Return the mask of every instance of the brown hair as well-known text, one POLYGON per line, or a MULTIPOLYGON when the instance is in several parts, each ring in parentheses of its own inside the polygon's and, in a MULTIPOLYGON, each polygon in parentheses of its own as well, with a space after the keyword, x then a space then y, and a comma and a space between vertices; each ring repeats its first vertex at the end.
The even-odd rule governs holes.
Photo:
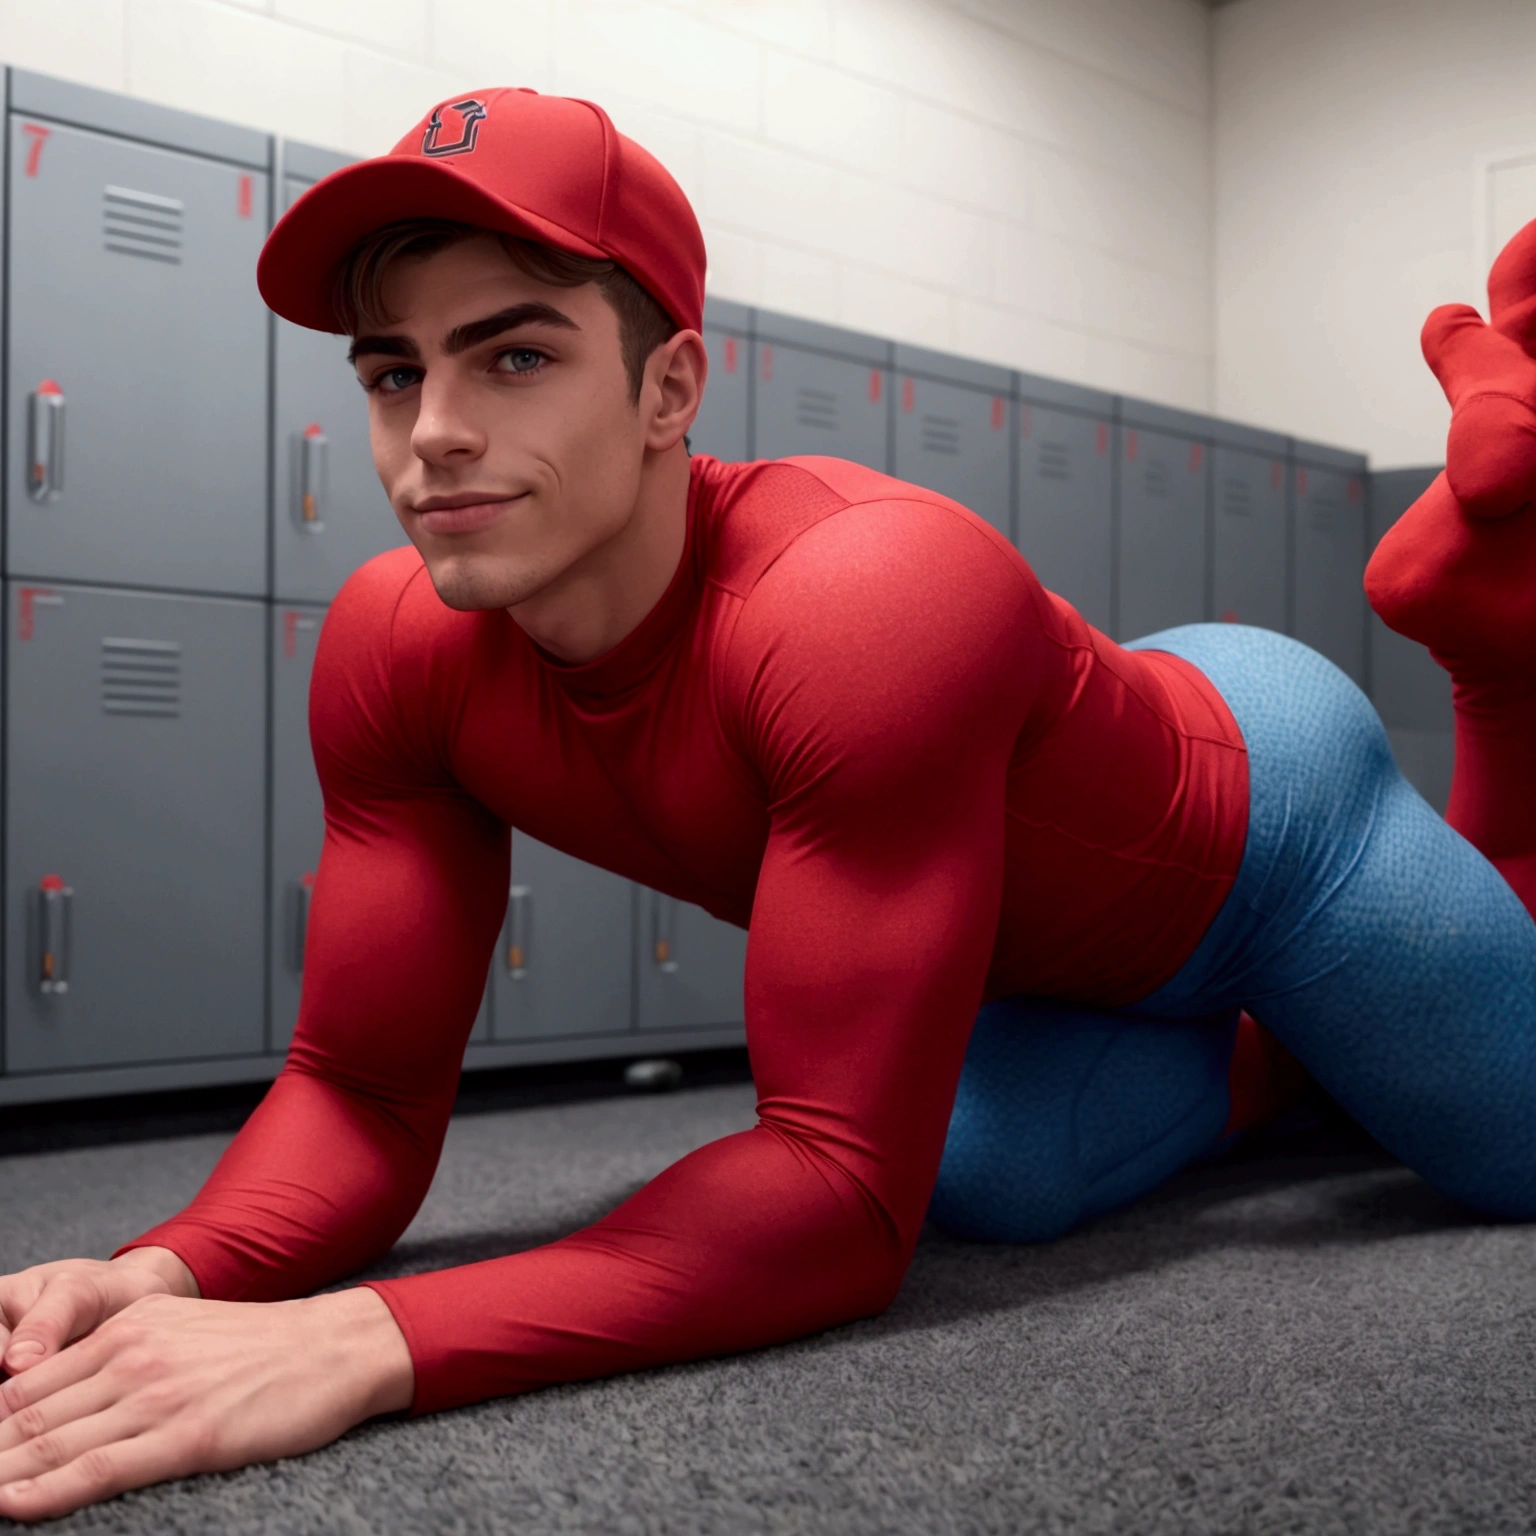
POLYGON ((355 336, 365 324, 390 323, 396 318, 386 311, 381 294, 389 268, 401 258, 430 256, 454 244, 485 234, 493 234, 519 269, 537 281, 560 287, 575 287, 594 282, 618 317, 621 351, 633 401, 638 401, 645 363, 655 348, 675 334, 679 327, 645 288, 615 261, 572 254, 535 241, 457 221, 419 217, 390 224, 372 232, 353 248, 337 272, 332 304, 338 322, 347 333, 355 336))

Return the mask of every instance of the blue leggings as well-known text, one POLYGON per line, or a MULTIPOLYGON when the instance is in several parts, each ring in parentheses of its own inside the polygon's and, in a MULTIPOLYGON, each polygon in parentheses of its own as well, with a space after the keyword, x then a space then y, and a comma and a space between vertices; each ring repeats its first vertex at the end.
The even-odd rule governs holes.
POLYGON ((930 1215, 956 1234, 999 1241, 1042 1241, 1138 1196, 1216 1145, 1228 1117, 1227 1073, 1238 1010, 1246 1006, 1376 1140, 1441 1190, 1490 1214, 1536 1218, 1536 923, 1491 864, 1442 820, 1398 773, 1382 725, 1366 697, 1331 662, 1297 642, 1264 630, 1231 625, 1191 625, 1149 636, 1131 647, 1173 652, 1213 680, 1241 726, 1250 753, 1249 836, 1235 885, 1205 936, 1173 979, 1125 1012, 1091 1011, 1020 995, 981 1009, 966 1059, 930 1215))

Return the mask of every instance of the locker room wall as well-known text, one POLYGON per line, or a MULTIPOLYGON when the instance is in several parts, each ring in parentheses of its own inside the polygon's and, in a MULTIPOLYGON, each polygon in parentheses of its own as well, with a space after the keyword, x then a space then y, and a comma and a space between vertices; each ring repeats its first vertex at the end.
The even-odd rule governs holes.
MULTIPOLYGON (((341 162, 333 153, 13 70, 6 74, 7 423, 5 679, 4 996, 0 1103, 259 1078, 275 1072, 299 1011, 307 911, 324 828, 307 727, 307 690, 325 605, 354 567, 403 538, 371 467, 364 407, 339 339, 302 331, 251 309, 249 271, 275 207, 341 162)), ((465 1060, 484 1065, 639 1050, 718 1045, 740 1041, 743 934, 520 836, 514 838, 514 898, 465 1060)), ((748 371, 743 309, 711 303, 711 343, 730 342, 712 401, 724 451, 745 451, 748 371)))
MULTIPOLYGON (((1426 648, 1393 632, 1373 612, 1369 617, 1372 698, 1387 730, 1399 766, 1434 808, 1443 814, 1448 801, 1454 754, 1452 690, 1448 672, 1436 664, 1426 648)), ((1440 473, 1439 465, 1386 471, 1372 475, 1370 482, 1370 543, 1372 548, 1440 473)))
POLYGON ((314 0, 0 0, 0 56, 6 62, 358 156, 384 152, 435 99, 488 83, 520 84, 596 100, 676 174, 698 209, 711 253, 710 290, 738 301, 1194 409, 1210 409, 1210 15, 1203 0, 781 0, 700 5, 694 0, 314 0))
POLYGON ((1536 96, 1531 89, 1531 61, 1536 52, 1536 6, 1505 0, 1371 0, 1244 0, 1214 10, 1213 93, 1216 395, 1209 409, 1303 437, 1354 444, 1383 469, 1443 461, 1449 407, 1419 352, 1419 330, 1430 309, 1449 302, 1486 306, 1485 275, 1501 243, 1536 214, 1536 96))
MULTIPOLYGON (((231 547, 271 545, 258 585, 215 564, 175 573, 130 562, 176 540, 197 488, 180 487, 165 506, 113 496, 87 457, 93 430, 69 437, 64 491, 38 501, 28 487, 30 398, 50 360, 48 327, 11 329, 6 494, 6 1055, 0 1102, 270 1075, 292 1031, 302 975, 304 906, 322 829, 304 708, 314 645, 326 604, 349 569, 399 537, 366 453, 366 416, 335 341, 274 323, 272 413, 228 426, 257 440, 263 498, 255 514, 237 499, 211 509, 231 522, 231 547), (60 907, 48 875, 68 887, 70 992, 42 992, 39 967, 60 907), (230 796, 248 806, 227 849, 218 822, 230 796), (92 536, 48 544, 49 518, 73 519, 92 536), (224 1009, 220 986, 239 984, 242 1006, 224 1009), (177 993, 159 1025, 158 987, 177 993), (222 875, 214 901, 202 894, 214 868, 222 875)), ((959 498, 1012 538, 1046 583, 1119 638, 1216 616, 1291 630, 1368 683, 1375 650, 1403 765, 1433 790, 1440 711, 1433 664, 1397 653, 1369 627, 1358 580, 1370 541, 1417 491, 1393 479, 1372 504, 1360 455, 710 296, 704 324, 712 377, 693 447, 728 458, 832 452, 959 498)), ((476 1065, 739 1041, 744 933, 517 835, 514 839, 513 893, 466 1063, 476 1065)), ((208 197, 263 226, 256 177, 267 173, 276 201, 337 162, 331 153, 12 73, 7 249, 23 248, 42 209, 27 159, 45 127, 44 153, 78 139, 104 156, 66 195, 99 221, 78 244, 111 243, 118 221, 99 189, 136 149, 141 194, 163 200, 183 161, 196 162, 179 217, 193 222, 208 197)), ((157 393, 119 403, 148 462, 177 449, 182 422, 157 393)), ((39 308, 42 266, 11 261, 8 312, 39 308)), ((144 325, 173 290, 138 286, 125 325, 144 325)), ((138 252, 105 269, 101 327, 120 322, 110 301, 112 275, 160 258, 138 252)), ((60 372, 67 411, 89 401, 90 368, 60 372)), ((79 419, 119 426, 100 404, 79 419)))

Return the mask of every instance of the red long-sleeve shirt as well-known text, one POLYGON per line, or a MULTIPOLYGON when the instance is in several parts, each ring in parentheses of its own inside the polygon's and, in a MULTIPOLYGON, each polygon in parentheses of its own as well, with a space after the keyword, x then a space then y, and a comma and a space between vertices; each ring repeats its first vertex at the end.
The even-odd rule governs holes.
POLYGON ((632 635, 595 662, 564 666, 540 651, 505 611, 454 613, 439 601, 414 549, 384 554, 353 576, 328 615, 316 664, 310 726, 327 809, 298 1027, 285 1068, 189 1208, 135 1241, 175 1250, 209 1298, 272 1299, 309 1292, 386 1252, 414 1215, 434 1173, 508 887, 509 827, 750 928, 744 1000, 759 1124, 687 1156, 594 1226, 530 1252, 375 1285, 409 1341, 419 1413, 547 1383, 767 1344, 881 1310, 898 1287, 929 1202, 972 1019, 983 999, 1024 992, 1118 1007, 1148 994, 1180 968, 1232 886, 1247 831, 1247 763, 1239 729, 1211 683, 1172 655, 1123 651, 1041 586, 1019 554, 978 518, 944 498, 834 459, 728 465, 700 456, 693 461, 685 553, 668 591, 632 635))

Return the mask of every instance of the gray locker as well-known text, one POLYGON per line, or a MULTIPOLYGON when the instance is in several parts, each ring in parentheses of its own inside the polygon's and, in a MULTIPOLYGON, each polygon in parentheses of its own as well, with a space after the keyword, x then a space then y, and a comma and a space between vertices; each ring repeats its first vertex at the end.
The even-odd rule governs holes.
MULTIPOLYGON (((270 639, 272 708, 270 784, 272 814, 268 889, 269 1051, 285 1052, 291 1041, 299 1010, 309 903, 324 837, 323 802, 311 747, 308 723, 308 699, 316 648, 325 613, 322 607, 285 604, 273 607, 270 639)), ((484 1001, 470 1040, 489 1039, 489 1002, 484 1001)))
MULTIPOLYGON (((407 541, 375 472, 370 449, 366 397, 347 358, 348 338, 306 329, 280 319, 275 321, 275 414, 273 440, 273 595, 283 602, 329 602, 352 571, 376 554, 407 541)), ((292 142, 284 142, 281 189, 284 209, 323 175, 347 163, 346 157, 292 142)))
POLYGON ((492 968, 492 1039, 503 1041, 582 1035, 627 1035, 633 1026, 633 887, 630 882, 516 832, 513 838, 511 891, 497 959, 492 968))
POLYGON ((284 604, 272 609, 271 658, 272 716, 271 745, 271 860, 269 890, 270 1051, 286 1051, 296 1022, 300 998, 309 901, 323 838, 323 802, 311 750, 308 723, 308 693, 317 643, 325 609, 284 604))
POLYGON ((692 449, 732 463, 750 459, 751 311, 747 307, 720 300, 706 299, 703 335, 709 360, 709 374, 702 406, 689 433, 692 449))
POLYGON ((639 892, 638 993, 638 1024, 641 1031, 744 1024, 744 976, 747 932, 713 917, 698 907, 646 888, 639 892))
POLYGON ((1215 441, 1212 451, 1213 524, 1212 543, 1212 609, 1215 619, 1288 633, 1291 626, 1287 476, 1289 442, 1280 435, 1223 423, 1214 423, 1215 441))
MULTIPOLYGON (((1442 815, 1448 800, 1454 756, 1452 688, 1449 674, 1435 662, 1426 647, 1391 630, 1373 612, 1368 617, 1369 665, 1372 699, 1386 727, 1400 770, 1442 815)), ((1437 466, 1374 473, 1370 477, 1370 542, 1372 549, 1441 472, 1437 466)))
POLYGON ((1365 494, 1366 461, 1363 457, 1300 442, 1294 448, 1293 495, 1294 635, 1332 660, 1358 684, 1365 688, 1366 605, 1363 589, 1367 539, 1365 494))
POLYGON ((894 354, 896 401, 892 470, 896 477, 945 495, 980 515, 1005 537, 1012 537, 1011 459, 1012 375, 1006 370, 899 343, 894 354))
POLYGON ((12 575, 251 595, 266 591, 267 316, 255 288, 254 265, 269 222, 269 140, 263 135, 122 100, 15 71, 9 120, 7 569, 12 575))
POLYGON ((12 582, 9 587, 5 904, 6 1070, 18 1073, 260 1053, 263 1048, 264 978, 265 713, 264 610, 258 603, 12 582))
POLYGON ((1118 494, 1117 639, 1132 640, 1169 627, 1207 620, 1207 564, 1210 469, 1209 420, 1179 411, 1126 400, 1122 408, 1118 494))
POLYGON ((760 460, 812 454, 844 458, 884 472, 889 469, 890 344, 860 334, 758 312, 753 415, 753 453, 760 460))
POLYGON ((1015 543, 1045 586, 1069 601, 1090 624, 1113 635, 1114 519, 1113 397, 1021 374, 1019 381, 1015 543))

